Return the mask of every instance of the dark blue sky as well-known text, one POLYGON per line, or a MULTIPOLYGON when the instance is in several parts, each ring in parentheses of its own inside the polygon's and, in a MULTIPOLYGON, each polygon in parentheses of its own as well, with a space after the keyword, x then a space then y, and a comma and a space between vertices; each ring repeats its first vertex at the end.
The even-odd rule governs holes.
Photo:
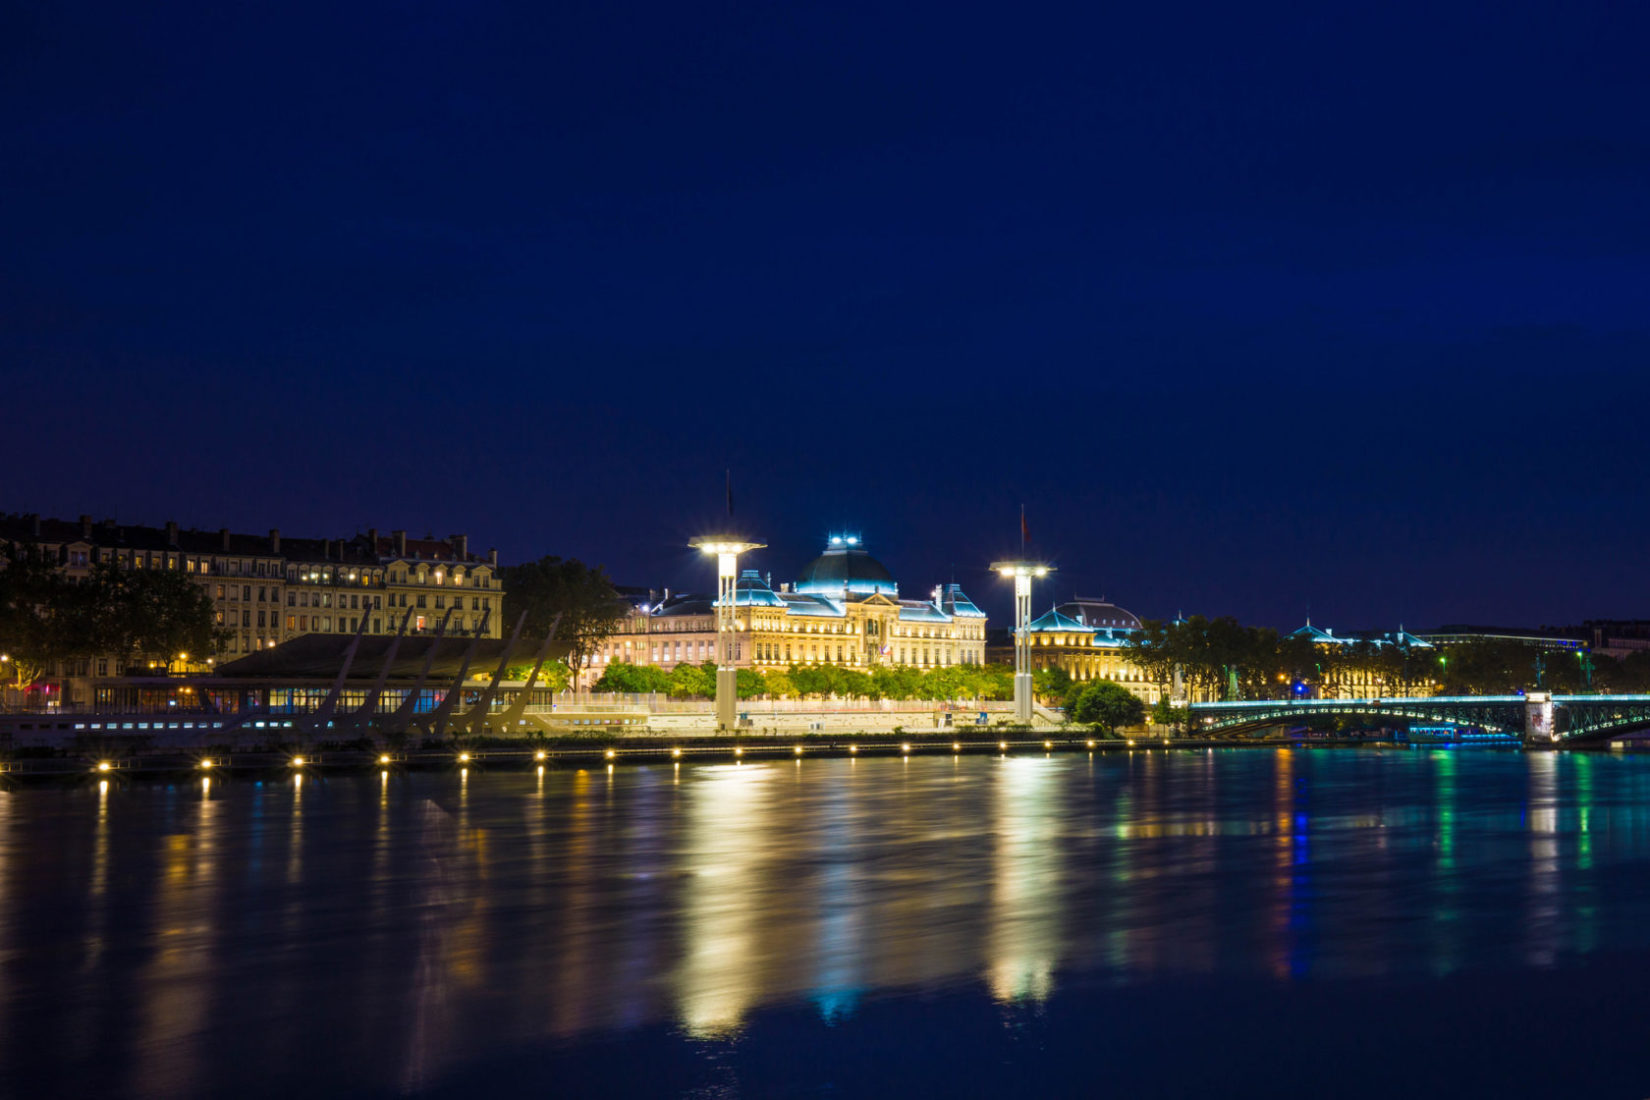
POLYGON ((982 566, 1015 543, 1024 502, 1037 549, 1060 564, 1058 593, 1106 594, 1144 615, 1199 611, 1277 625, 1412 626, 1466 620, 1532 624, 1650 613, 1644 405, 1650 397, 1650 16, 1640 3, 1266 3, 1026 6, 483 4, 10 4, 0 12, 0 366, 6 378, 0 509, 323 535, 372 527, 467 533, 512 559, 553 551, 602 562, 623 582, 704 586, 709 572, 680 546, 720 515, 723 469, 732 466, 739 520, 773 546, 755 564, 790 578, 833 527, 857 527, 912 593, 953 575, 998 617, 1008 602, 982 566))

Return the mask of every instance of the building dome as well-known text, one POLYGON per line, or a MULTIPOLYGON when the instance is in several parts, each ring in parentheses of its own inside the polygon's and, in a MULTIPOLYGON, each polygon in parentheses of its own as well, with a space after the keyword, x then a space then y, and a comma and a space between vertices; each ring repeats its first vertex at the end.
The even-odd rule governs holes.
POLYGON ((1104 599, 1097 599, 1079 596, 1070 601, 1060 604, 1057 609, 1060 614, 1075 620, 1090 629, 1135 630, 1143 629, 1140 620, 1132 613, 1104 599))
POLYGON ((829 538, 826 551, 804 568, 794 588, 798 593, 829 596, 883 594, 897 597, 897 584, 888 570, 864 549, 858 535, 834 535, 829 538))

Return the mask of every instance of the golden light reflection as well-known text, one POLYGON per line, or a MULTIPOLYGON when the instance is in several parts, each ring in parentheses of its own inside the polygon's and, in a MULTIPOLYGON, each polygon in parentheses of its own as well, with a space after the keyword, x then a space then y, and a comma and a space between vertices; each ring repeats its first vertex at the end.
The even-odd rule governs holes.
POLYGON ((773 774, 769 767, 749 768, 709 767, 697 772, 688 791, 686 858, 689 862, 684 890, 684 953, 673 980, 677 1013, 687 1033, 697 1038, 723 1037, 738 1027, 761 990, 760 961, 756 950, 763 881, 762 870, 772 838, 767 835, 768 789, 773 774))
POLYGON ((597 968, 603 960, 599 908, 595 900, 595 882, 601 857, 598 814, 593 810, 590 775, 581 767, 573 773, 566 799, 561 801, 560 810, 565 816, 565 838, 561 850, 567 885, 556 897, 565 922, 549 944, 555 960, 551 971, 555 984, 550 1026, 553 1034, 566 1036, 578 1033, 587 1023, 606 994, 607 986, 597 968))
POLYGON ((1050 995, 1059 952, 1063 899, 1061 888, 1061 854, 1059 818, 1062 809, 1056 788, 1060 765, 1048 758, 1021 757, 1001 763, 996 773, 993 794, 994 843, 986 976, 994 998, 1003 1003, 1030 1001, 1040 1003, 1050 995))
POLYGON ((110 837, 108 799, 109 781, 103 780, 98 783, 97 815, 94 839, 92 870, 89 883, 89 897, 88 930, 85 943, 87 968, 96 965, 101 957, 105 945, 106 907, 105 902, 108 888, 110 855, 110 837))
POLYGON ((218 816, 221 806, 204 793, 197 802, 194 831, 165 835, 161 870, 149 924, 157 942, 140 986, 146 997, 138 1016, 142 1032, 133 1049, 139 1054, 133 1067, 135 1095, 168 1098, 196 1091, 204 1059, 216 935, 218 816))
POLYGON ((1275 765, 1273 798, 1274 870, 1271 881, 1273 900, 1268 924, 1270 933, 1269 968, 1274 978, 1287 979, 1290 974, 1291 933, 1290 919, 1293 878, 1293 838, 1291 832, 1293 789, 1293 759, 1290 753, 1281 751, 1274 754, 1275 765))

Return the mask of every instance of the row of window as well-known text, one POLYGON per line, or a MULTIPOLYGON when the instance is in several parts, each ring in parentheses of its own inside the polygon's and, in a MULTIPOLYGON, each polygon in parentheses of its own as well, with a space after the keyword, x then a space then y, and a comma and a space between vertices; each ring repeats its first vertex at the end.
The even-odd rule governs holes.
MULTIPOLYGON (((859 634, 857 624, 850 622, 797 622, 787 619, 754 621, 752 630, 784 633, 859 634)), ((962 640, 975 640, 983 638, 983 627, 968 625, 953 627, 942 626, 902 627, 896 624, 891 629, 892 635, 904 637, 962 640)), ((661 622, 639 617, 634 633, 714 632, 715 624, 713 619, 667 619, 661 622)), ((866 623, 866 634, 875 634, 878 623, 872 619, 866 623)), ((735 628, 741 631, 748 629, 742 620, 735 628)))
MULTIPOLYGON (((283 560, 200 557, 171 552, 104 549, 96 552, 98 560, 128 569, 181 569, 192 574, 283 578, 290 582, 337 584, 382 584, 384 577, 383 571, 367 569, 349 570, 333 567, 315 568, 287 562, 283 560)), ((449 572, 439 568, 432 573, 422 569, 412 573, 397 571, 390 574, 391 584, 451 584, 457 586, 465 584, 465 571, 460 567, 449 572)), ((70 566, 88 566, 93 552, 70 549, 66 557, 70 566)), ((470 578, 475 587, 490 588, 492 577, 483 567, 470 578)))

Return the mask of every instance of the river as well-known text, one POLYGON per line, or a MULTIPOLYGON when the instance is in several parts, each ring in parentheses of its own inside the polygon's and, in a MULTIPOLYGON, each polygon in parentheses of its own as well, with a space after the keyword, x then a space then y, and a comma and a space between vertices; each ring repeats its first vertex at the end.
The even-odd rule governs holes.
POLYGON ((1650 1095, 1650 757, 1492 750, 1245 750, 860 759, 194 780, 0 788, 0 1090, 13 1095, 126 1097, 484 1095, 764 1097, 794 1095, 1430 1096, 1650 1095))

